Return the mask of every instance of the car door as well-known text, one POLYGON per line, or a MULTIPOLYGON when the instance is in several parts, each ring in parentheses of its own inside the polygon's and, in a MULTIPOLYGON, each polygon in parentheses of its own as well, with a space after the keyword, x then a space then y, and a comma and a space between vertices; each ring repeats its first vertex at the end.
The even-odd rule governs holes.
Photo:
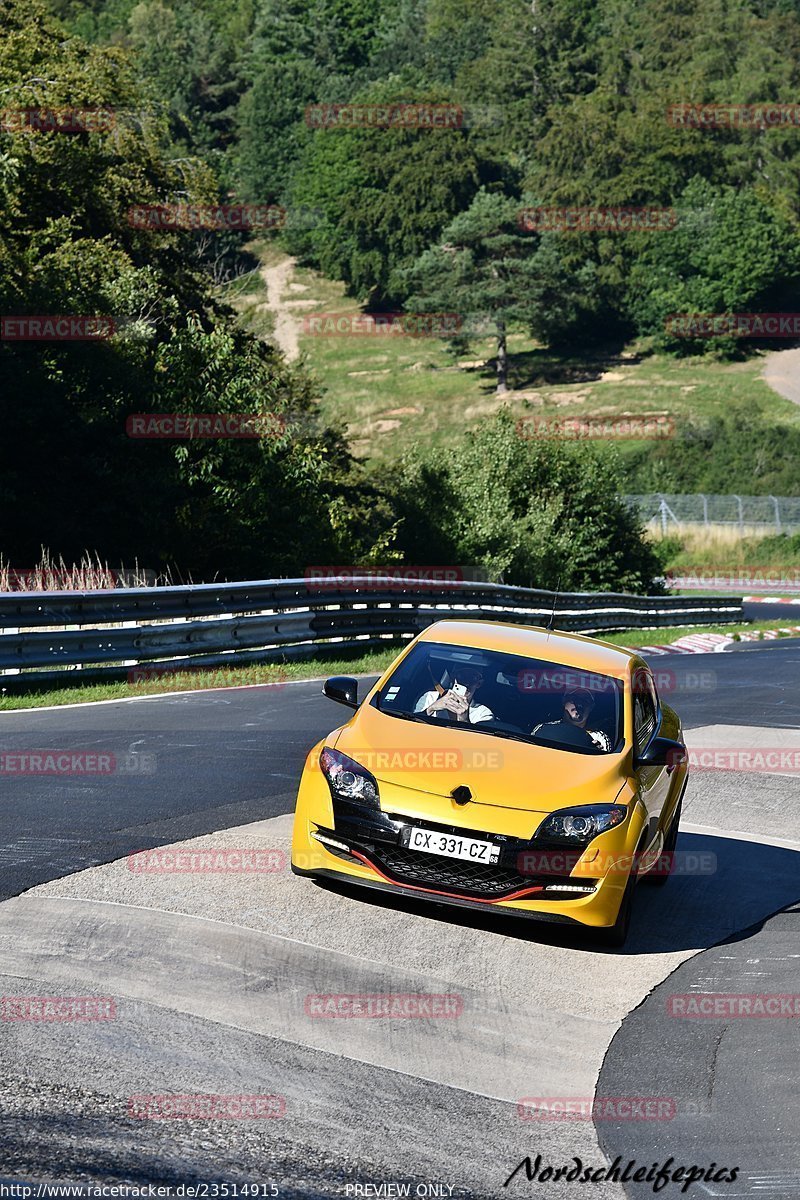
MULTIPOLYGON (((632 677, 633 722, 634 728, 634 750, 636 760, 642 754, 653 737, 657 734, 661 722, 660 704, 652 673, 645 667, 638 667, 632 677)), ((667 768, 663 766, 640 766, 635 768, 639 786, 639 792, 648 814, 648 846, 652 845, 659 831, 659 822, 669 793, 670 779, 667 768)), ((660 853, 660 840, 654 848, 660 853)))

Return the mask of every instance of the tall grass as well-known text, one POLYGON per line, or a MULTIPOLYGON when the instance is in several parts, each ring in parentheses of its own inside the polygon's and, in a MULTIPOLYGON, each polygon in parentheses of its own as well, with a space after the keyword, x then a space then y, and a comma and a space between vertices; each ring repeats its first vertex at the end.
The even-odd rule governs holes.
POLYGON ((152 571, 140 568, 137 561, 132 569, 114 569, 100 559, 99 555, 86 551, 79 563, 67 563, 62 555, 55 559, 43 546, 39 562, 32 568, 13 568, 0 557, 0 591, 34 592, 104 590, 124 586, 139 587, 169 584, 171 580, 168 575, 157 579, 152 571))
POLYGON ((713 525, 708 527, 683 525, 678 533, 672 527, 665 538, 661 536, 660 530, 649 528, 650 537, 660 549, 665 567, 673 569, 689 567, 726 567, 733 568, 745 566, 783 567, 800 565, 800 534, 776 534, 770 530, 745 528, 743 537, 736 527, 713 525))

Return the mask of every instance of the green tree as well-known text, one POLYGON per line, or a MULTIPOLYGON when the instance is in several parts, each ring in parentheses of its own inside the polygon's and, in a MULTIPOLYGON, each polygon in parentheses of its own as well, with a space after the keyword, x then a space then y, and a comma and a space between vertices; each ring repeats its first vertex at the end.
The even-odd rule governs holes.
POLYGON ((128 18, 124 42, 132 49, 140 77, 148 89, 170 114, 173 138, 191 152, 201 151, 226 181, 231 176, 228 160, 236 130, 236 107, 242 86, 241 43, 249 31, 248 1, 238 0, 222 15, 217 5, 208 1, 199 7, 193 0, 138 0, 128 18))
POLYGON ((441 244, 425 252, 403 276, 409 310, 448 311, 463 315, 467 332, 487 319, 496 339, 496 390, 500 395, 508 390, 508 333, 510 324, 523 324, 546 339, 562 333, 590 306, 594 272, 590 263, 580 269, 571 277, 563 268, 553 236, 540 237, 521 232, 520 204, 512 198, 482 190, 466 212, 459 214, 443 231, 441 244))
POLYGON ((241 192, 247 199, 263 203, 284 202, 290 199, 292 180, 297 161, 313 135, 304 118, 305 108, 317 99, 323 77, 320 69, 310 59, 300 58, 266 63, 257 75, 251 88, 242 96, 237 111, 238 137, 235 172, 241 192))
POLYGON ((484 50, 489 37, 496 11, 496 0, 429 0, 426 7, 424 37, 427 66, 435 70, 437 79, 453 85, 465 63, 474 61, 484 50))
MULTIPOLYGON (((293 204, 319 212, 318 224, 289 243, 292 248, 331 277, 343 280, 355 297, 377 303, 397 299, 398 272, 413 263, 457 213, 467 207, 483 181, 496 176, 496 165, 476 156, 465 130, 455 127, 432 128, 420 127, 325 128, 317 130, 301 158, 292 189, 293 204)), ((389 83, 354 96, 353 103, 442 105, 452 103, 444 92, 402 90, 389 83)))
POLYGON ((209 576, 297 572, 308 562, 331 561, 341 546, 368 555, 374 542, 384 545, 392 523, 380 498, 373 498, 364 517, 351 512, 355 470, 339 435, 314 425, 316 385, 303 371, 286 365, 280 353, 244 334, 213 298, 208 278, 198 267, 193 233, 138 226, 128 218, 133 206, 216 201, 218 186, 204 161, 176 154, 164 119, 133 120, 124 114, 148 112, 148 103, 128 54, 118 48, 100 49, 65 34, 37 3, 8 0, 5 13, 10 35, 0 42, 0 89, 6 109, 105 108, 121 115, 115 129, 73 133, 8 128, 0 132, 0 308, 5 315, 103 315, 116 321, 117 333, 102 341, 0 341, 0 512, 15 523, 0 530, 0 552, 15 565, 36 562, 42 545, 75 561, 88 549, 115 564, 121 560, 209 576), (126 436, 126 417, 141 412, 274 413, 291 421, 286 431, 260 440, 141 441, 126 436))
MULTIPOLYGON (((800 284, 800 242, 795 224, 752 190, 716 186, 696 178, 684 191, 676 205, 677 227, 669 232, 650 235, 631 264, 624 291, 628 311, 639 333, 655 335, 659 345, 694 353, 721 339, 688 339, 667 332, 665 319, 672 314, 793 311, 800 284)), ((727 336, 723 343, 730 352, 736 340, 727 336)))
POLYGON ((800 493, 800 430, 794 425, 768 422, 763 412, 748 405, 714 417, 705 422, 694 421, 678 426, 675 438, 657 442, 649 446, 632 447, 626 458, 626 489, 632 493, 648 493, 658 491, 669 493, 696 492, 793 496, 800 493))
POLYGON ((614 454, 594 445, 528 438, 505 411, 457 446, 428 453, 420 451, 404 461, 394 482, 398 515, 403 519, 398 542, 409 563, 453 562, 485 566, 492 576, 517 585, 553 588, 560 578, 563 590, 599 590, 652 591, 660 571, 659 559, 645 537, 639 521, 619 496, 620 482, 614 454))

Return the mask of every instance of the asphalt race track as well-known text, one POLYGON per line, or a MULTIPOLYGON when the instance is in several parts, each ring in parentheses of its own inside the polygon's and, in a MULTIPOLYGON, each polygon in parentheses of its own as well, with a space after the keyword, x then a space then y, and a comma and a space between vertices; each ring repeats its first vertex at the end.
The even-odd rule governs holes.
MULTIPOLYGON (((115 1019, 87 1022, 0 1021, 0 1181, 185 1183, 197 1180, 274 1184, 281 1196, 377 1196, 398 1194, 460 1196, 652 1196, 652 1184, 529 1182, 524 1167, 502 1186, 522 1161, 603 1167, 608 1159, 740 1168, 735 1183, 695 1182, 689 1196, 759 1196, 782 1200, 800 1195, 797 1025, 785 1019, 680 1019, 669 1015, 670 997, 696 993, 799 994, 800 816, 798 776, 789 772, 694 770, 687 794, 679 848, 714 869, 675 876, 664 889, 639 888, 630 939, 623 953, 602 953, 578 934, 484 914, 473 915, 296 880, 284 867, 266 875, 142 875, 128 869, 127 855, 156 846, 267 848, 285 862, 296 783, 309 745, 341 720, 343 711, 320 696, 318 682, 178 695, 77 707, 0 714, 3 751, 45 749, 114 755, 113 774, 3 778, 0 897, 0 990, 4 996, 113 997, 115 1019), (457 1020, 324 1020, 308 1015, 308 995, 386 993, 455 994, 462 1009, 457 1020), (136 1115, 130 1097, 200 1093, 278 1096, 285 1111, 279 1120, 145 1120, 136 1115), (591 1101, 591 1097, 669 1097, 666 1120, 532 1120, 526 1097, 591 1101)), ((691 748, 800 748, 800 644, 789 641, 737 647, 733 652, 653 658, 666 698, 681 711, 691 748)), ((675 1183, 657 1194, 684 1195, 675 1183)))
MULTIPOLYGON (((601 1141, 608 1154, 665 1160, 670 1154, 680 1163, 698 1161, 700 1145, 711 1147, 718 1162, 746 1164, 742 1180, 732 1187, 724 1184, 702 1184, 701 1196, 800 1195, 800 1147, 796 1085, 799 1063, 796 1022, 789 1020, 702 1019, 664 1020, 670 995, 708 993, 746 995, 756 992, 776 995, 796 993, 800 936, 800 907, 795 905, 757 926, 690 959, 650 994, 644 1004, 627 1018, 612 1043, 600 1075, 599 1092, 614 1096, 620 1086, 647 1094, 672 1095, 676 1085, 699 1097, 697 1112, 669 1123, 669 1130, 654 1123, 634 1131, 631 1126, 613 1122, 601 1130, 601 1141), (641 1053, 642 1046, 652 1047, 654 1040, 662 1044, 661 1054, 641 1053)), ((648 1195, 645 1184, 630 1194, 648 1195)))

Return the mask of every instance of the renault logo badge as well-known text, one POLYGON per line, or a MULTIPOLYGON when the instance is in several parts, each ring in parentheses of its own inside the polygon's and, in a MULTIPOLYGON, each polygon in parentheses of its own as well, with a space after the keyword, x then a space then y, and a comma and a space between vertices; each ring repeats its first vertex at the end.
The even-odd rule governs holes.
POLYGON ((470 788, 465 785, 459 785, 451 791, 450 795, 454 799, 456 803, 463 806, 472 799, 472 794, 470 788))

